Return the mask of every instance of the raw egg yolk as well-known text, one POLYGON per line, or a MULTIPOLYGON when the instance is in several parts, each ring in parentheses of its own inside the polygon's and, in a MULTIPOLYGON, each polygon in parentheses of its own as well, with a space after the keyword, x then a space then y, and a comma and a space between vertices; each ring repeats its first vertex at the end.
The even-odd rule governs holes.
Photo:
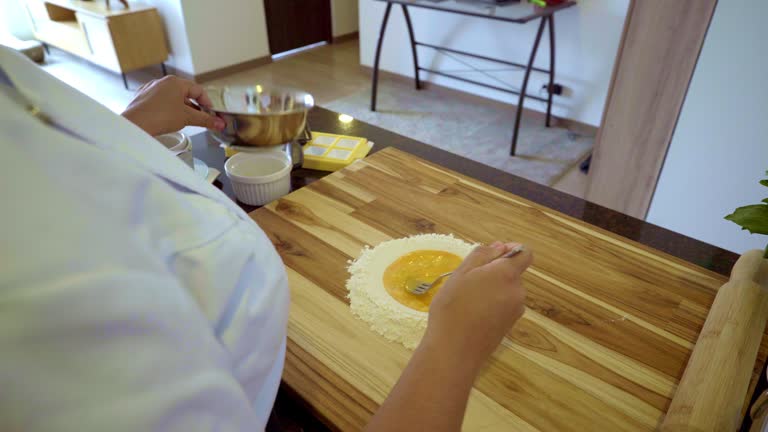
POLYGON ((414 295, 407 291, 408 282, 415 280, 431 283, 439 276, 445 273, 453 271, 461 264, 462 258, 454 254, 436 250, 420 250, 403 255, 395 261, 383 272, 383 284, 388 293, 398 302, 410 308, 420 311, 427 312, 434 297, 447 279, 446 277, 436 286, 423 295, 414 295))

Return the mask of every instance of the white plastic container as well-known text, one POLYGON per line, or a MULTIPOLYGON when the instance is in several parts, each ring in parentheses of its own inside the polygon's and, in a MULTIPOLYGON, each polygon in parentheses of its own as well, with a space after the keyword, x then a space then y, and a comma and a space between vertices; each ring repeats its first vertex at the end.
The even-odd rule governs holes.
POLYGON ((187 136, 180 132, 171 133, 158 136, 154 138, 160 142, 174 154, 180 158, 185 164, 194 169, 193 155, 191 142, 187 136))
POLYGON ((227 176, 231 181, 234 191, 239 201, 249 205, 262 206, 279 198, 289 193, 291 188, 290 175, 292 163, 286 154, 274 152, 275 153, 239 153, 229 158, 225 164, 225 171, 227 176))

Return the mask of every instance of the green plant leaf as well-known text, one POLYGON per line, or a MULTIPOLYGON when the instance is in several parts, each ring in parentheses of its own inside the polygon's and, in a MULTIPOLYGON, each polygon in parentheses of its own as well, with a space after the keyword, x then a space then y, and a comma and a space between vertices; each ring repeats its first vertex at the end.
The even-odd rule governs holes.
POLYGON ((749 231, 754 234, 755 233, 768 235, 768 204, 757 204, 737 208, 733 213, 725 217, 726 220, 729 220, 739 225, 744 229, 749 231))
POLYGON ((768 204, 768 198, 766 198, 761 201, 768 204))
POLYGON ((768 179, 764 179, 766 180, 761 180, 760 183, 762 185, 768 187, 768 179))

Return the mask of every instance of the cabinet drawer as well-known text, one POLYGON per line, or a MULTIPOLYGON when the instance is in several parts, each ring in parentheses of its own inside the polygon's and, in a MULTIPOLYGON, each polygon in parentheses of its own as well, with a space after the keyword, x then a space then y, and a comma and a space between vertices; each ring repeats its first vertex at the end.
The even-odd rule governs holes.
POLYGON ((104 67, 117 72, 121 71, 120 65, 118 59, 114 46, 108 20, 102 18, 80 13, 77 13, 77 19, 86 37, 90 53, 89 58, 92 61, 104 67))

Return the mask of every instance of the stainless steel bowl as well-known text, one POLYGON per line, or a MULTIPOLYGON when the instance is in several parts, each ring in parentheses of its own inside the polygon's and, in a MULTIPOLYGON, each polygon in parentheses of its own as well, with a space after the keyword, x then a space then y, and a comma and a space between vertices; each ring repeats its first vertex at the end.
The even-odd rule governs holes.
POLYGON ((222 87, 210 86, 205 88, 213 104, 212 111, 227 122, 225 131, 213 133, 220 140, 234 145, 264 147, 288 143, 301 135, 306 127, 307 112, 314 106, 314 98, 306 92, 266 85, 253 85, 251 86, 226 86, 222 87))

